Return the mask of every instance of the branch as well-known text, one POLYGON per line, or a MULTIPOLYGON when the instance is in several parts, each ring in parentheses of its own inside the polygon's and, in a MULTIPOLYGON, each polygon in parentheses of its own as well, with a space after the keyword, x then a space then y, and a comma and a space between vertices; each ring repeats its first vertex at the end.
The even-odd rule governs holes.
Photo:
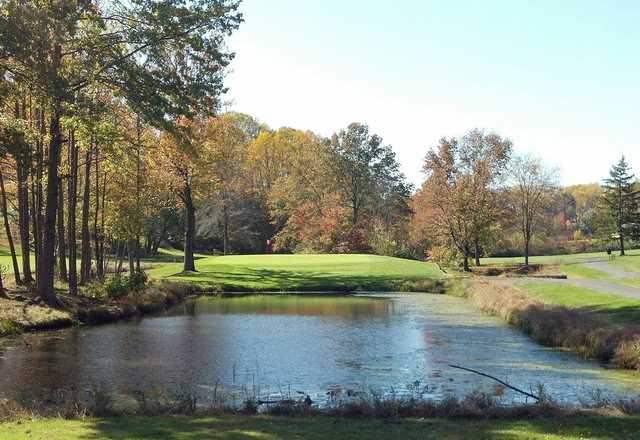
POLYGON ((538 402, 541 400, 540 397, 530 393, 522 390, 503 381, 495 377, 479 371, 460 366, 450 364, 449 367, 462 370, 483 376, 491 379, 512 390, 534 399, 538 402))

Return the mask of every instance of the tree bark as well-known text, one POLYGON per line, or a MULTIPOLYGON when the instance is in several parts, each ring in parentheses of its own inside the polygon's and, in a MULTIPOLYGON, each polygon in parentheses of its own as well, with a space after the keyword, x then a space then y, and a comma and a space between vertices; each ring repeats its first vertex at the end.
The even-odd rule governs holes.
POLYGON ((192 199, 190 186, 186 186, 183 191, 183 201, 185 205, 185 224, 184 247, 184 262, 183 269, 185 272, 190 271, 196 271, 195 267, 194 252, 195 230, 195 207, 192 199))
POLYGON ((60 186, 58 194, 58 208, 59 210, 57 218, 58 236, 58 266, 60 279, 64 281, 68 281, 67 265, 66 258, 67 251, 66 248, 65 232, 64 217, 64 203, 63 182, 60 178, 60 186))
MULTIPOLYGON (((41 298, 50 305, 57 306, 58 302, 54 289, 55 240, 56 236, 56 222, 59 182, 58 169, 62 140, 60 125, 61 111, 60 102, 54 102, 51 113, 50 126, 50 140, 48 156, 47 191, 46 203, 43 227, 42 253, 37 268, 37 291, 41 298)), ((56 52, 59 57, 61 48, 57 47, 56 52)))
POLYGON ((136 242, 134 238, 130 238, 128 241, 127 248, 128 254, 129 272, 129 276, 133 275, 135 271, 135 263, 134 252, 136 242))
POLYGON ((29 208, 29 198, 27 182, 27 177, 28 169, 24 155, 20 155, 16 160, 18 193, 18 216, 19 232, 21 248, 23 280, 28 285, 34 281, 31 270, 30 257, 30 231, 29 208))
POLYGON ((228 249, 228 222, 229 224, 228 215, 228 209, 226 203, 223 206, 223 255, 227 255, 228 249))
POLYGON ((75 143, 75 134, 72 130, 69 135, 69 152, 70 174, 68 182, 68 229, 69 265, 68 275, 69 285, 69 293, 72 295, 77 295, 77 259, 76 236, 76 216, 77 194, 78 164, 78 149, 75 143))
POLYGON ((19 267, 9 221, 8 215, 7 200, 5 188, 4 183, 4 179, 1 168, 0 171, 0 181, 1 203, 2 214, 5 227, 5 231, 10 250, 16 285, 20 285, 22 283, 21 281, 19 267))
POLYGON ((87 284, 90 280, 91 274, 91 249, 89 223, 90 198, 91 174, 91 169, 93 142, 92 138, 90 145, 85 154, 84 193, 83 191, 81 236, 81 256, 80 279, 80 285, 87 284))
POLYGON ((98 228, 98 224, 100 209, 101 194, 100 185, 99 153, 98 146, 96 143, 96 150, 94 155, 95 159, 95 207, 93 223, 94 250, 96 263, 96 275, 98 279, 102 279, 104 277, 103 268, 103 261, 101 251, 101 232, 98 228))
POLYGON ((476 267, 480 267, 481 263, 480 258, 480 246, 479 241, 480 240, 476 239, 474 241, 474 253, 475 263, 476 267))

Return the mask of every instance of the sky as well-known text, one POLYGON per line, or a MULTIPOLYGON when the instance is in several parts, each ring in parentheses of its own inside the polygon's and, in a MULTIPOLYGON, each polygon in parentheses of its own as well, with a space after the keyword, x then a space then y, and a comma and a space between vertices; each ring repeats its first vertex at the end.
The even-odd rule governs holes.
POLYGON ((422 162, 426 152, 444 136, 461 136, 471 128, 482 128, 512 139, 516 152, 541 157, 549 166, 558 168, 563 185, 597 182, 606 177, 610 167, 623 153, 640 174, 640 1, 610 0, 503 1, 493 0, 396 0, 244 0, 241 6, 245 21, 228 42, 230 49, 236 53, 228 79, 227 109, 248 113, 274 128, 284 126, 309 130, 326 137, 355 121, 365 123, 393 147, 408 179, 418 186, 422 181, 422 162))

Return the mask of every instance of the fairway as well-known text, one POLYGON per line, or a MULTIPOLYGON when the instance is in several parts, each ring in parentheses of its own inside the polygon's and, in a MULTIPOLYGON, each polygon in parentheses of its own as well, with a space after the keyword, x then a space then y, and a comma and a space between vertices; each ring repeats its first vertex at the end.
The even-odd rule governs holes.
POLYGON ((221 287, 225 290, 238 291, 282 291, 371 290, 383 290, 402 289, 405 283, 430 282, 443 278, 445 275, 435 264, 391 257, 357 254, 326 255, 322 254, 300 254, 296 255, 260 255, 207 257, 196 261, 197 273, 182 273, 182 264, 171 264, 151 270, 148 274, 153 278, 165 278, 221 287))

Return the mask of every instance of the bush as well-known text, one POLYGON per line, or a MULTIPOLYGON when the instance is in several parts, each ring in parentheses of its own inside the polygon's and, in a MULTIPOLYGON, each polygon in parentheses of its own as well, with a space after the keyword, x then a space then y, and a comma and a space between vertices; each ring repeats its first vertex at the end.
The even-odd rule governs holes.
POLYGON ((145 272, 141 271, 142 272, 136 272, 127 277, 126 278, 127 287, 131 290, 137 292, 139 292, 145 289, 148 280, 148 276, 145 272))
POLYGON ((123 297, 130 291, 128 277, 124 277, 119 274, 107 279, 104 283, 104 289, 107 297, 113 299, 118 299, 123 297))

